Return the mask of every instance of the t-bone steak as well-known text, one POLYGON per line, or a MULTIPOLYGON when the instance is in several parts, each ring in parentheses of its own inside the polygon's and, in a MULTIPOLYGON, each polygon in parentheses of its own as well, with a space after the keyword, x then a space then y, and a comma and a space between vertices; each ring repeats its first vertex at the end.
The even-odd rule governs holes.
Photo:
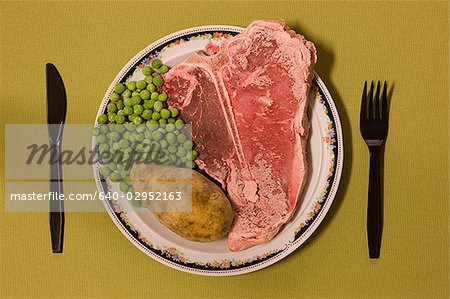
POLYGON ((295 210, 299 196, 307 178, 306 146, 309 127, 307 115, 307 98, 313 75, 313 68, 316 61, 315 45, 287 27, 283 20, 275 21, 254 21, 241 33, 225 40, 218 45, 208 44, 205 50, 193 54, 165 75, 165 91, 169 94, 169 106, 179 108, 186 123, 192 124, 192 137, 199 155, 196 161, 197 165, 220 183, 227 192, 234 208, 234 222, 228 236, 228 246, 233 251, 240 251, 271 240, 285 223, 289 221, 295 210))

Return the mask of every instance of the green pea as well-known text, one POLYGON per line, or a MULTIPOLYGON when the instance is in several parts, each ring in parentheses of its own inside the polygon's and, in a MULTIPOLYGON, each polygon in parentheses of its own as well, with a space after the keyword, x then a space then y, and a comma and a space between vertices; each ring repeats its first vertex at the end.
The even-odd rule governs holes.
POLYGON ((151 94, 150 93, 148 90, 142 90, 140 93, 140 98, 144 100, 148 100, 149 99, 151 94))
POLYGON ((120 150, 120 146, 118 142, 114 142, 112 147, 114 151, 116 151, 120 150))
MULTIPOLYGON (((115 127, 115 131, 119 133, 123 133, 125 131, 125 127, 121 124, 117 124, 115 127)), ((116 118, 116 123, 117 121, 117 116, 116 118)))
POLYGON ((166 65, 162 65, 160 68, 160 73, 163 74, 167 73, 169 71, 169 67, 166 65))
POLYGON ((153 72, 151 76, 153 77, 153 78, 160 75, 158 74, 160 73, 155 72, 154 73, 153 72))
POLYGON ((107 105, 107 110, 109 113, 114 112, 118 111, 117 110, 117 106, 113 103, 111 103, 107 105))
POLYGON ((136 130, 136 125, 133 123, 129 123, 126 125, 126 128, 128 131, 132 131, 136 130))
POLYGON ((99 149, 100 153, 109 151, 110 147, 108 143, 103 143, 99 145, 99 149))
POLYGON ((119 133, 115 132, 110 132, 110 134, 109 139, 115 141, 117 141, 120 137, 119 133))
POLYGON ((141 115, 142 118, 146 120, 148 120, 152 118, 152 112, 153 114, 152 110, 149 110, 147 109, 143 111, 141 115))
POLYGON ((161 140, 163 136, 161 132, 157 131, 153 131, 152 134, 152 138, 155 140, 161 140))
POLYGON ((127 192, 129 188, 129 186, 125 181, 124 183, 123 181, 119 183, 119 189, 123 192, 127 192))
POLYGON ((185 164, 187 168, 191 168, 191 169, 195 168, 196 165, 194 161, 186 161, 186 164, 185 164))
POLYGON ((187 153, 188 160, 190 158, 192 160, 194 160, 198 157, 198 153, 194 150, 193 150, 187 153))
POLYGON ((115 122, 116 113, 108 113, 108 118, 109 122, 115 122))
POLYGON ((144 108, 148 109, 152 109, 154 108, 155 100, 149 100, 145 103, 144 104, 144 108))
POLYGON ((150 139, 152 138, 152 131, 154 131, 149 129, 145 131, 144 134, 145 138, 150 139))
MULTIPOLYGON (((146 83, 149 84, 151 84, 153 80, 153 76, 150 75, 152 74, 148 75, 147 75, 144 80, 145 80, 146 83)), ((147 88, 148 88, 148 86, 147 84, 147 88)))
POLYGON ((164 102, 166 101, 168 97, 166 93, 162 93, 158 96, 158 100, 164 102))
POLYGON ((158 124, 157 120, 150 119, 152 120, 147 121, 147 124, 150 126, 146 126, 150 129, 156 130, 159 127, 157 126, 158 124))
POLYGON ((100 126, 100 131, 101 133, 106 134, 108 131, 109 133, 109 125, 104 124, 100 126))
POLYGON ((169 108, 169 109, 171 113, 171 117, 175 118, 176 117, 179 115, 179 110, 176 108, 169 108))
POLYGON ((110 95, 110 97, 111 101, 115 102, 119 100, 120 99, 120 95, 118 93, 114 92, 113 91, 110 95))
POLYGON ((124 101, 124 103, 126 107, 130 107, 133 106, 133 102, 132 98, 126 98, 124 101))
POLYGON ((120 101, 117 101, 116 105, 118 109, 123 109, 124 107, 123 100, 118 100, 120 101))
POLYGON ((137 105, 140 104, 141 100, 140 96, 136 95, 134 96, 132 96, 132 99, 131 97, 133 105, 137 105))
POLYGON ((185 163, 189 160, 185 157, 181 157, 180 160, 182 163, 185 163))
POLYGON ((99 116, 97 120, 98 123, 101 124, 106 124, 108 120, 108 119, 107 115, 103 114, 99 116))
POLYGON ((142 113, 144 109, 142 105, 135 105, 134 108, 134 113, 136 114, 140 114, 142 113))
POLYGON ((170 124, 170 123, 166 125, 165 128, 167 132, 172 132, 176 130, 174 129, 176 129, 174 124, 170 124))
MULTIPOLYGON (((129 140, 131 135, 131 132, 130 131, 126 131, 125 133, 124 131, 123 138, 125 140, 129 140)), ((124 149, 127 147, 123 148, 124 149)))
POLYGON ((96 139, 98 143, 101 143, 99 144, 106 142, 107 140, 106 135, 104 134, 99 134, 96 139))
POLYGON ((169 145, 167 149, 168 149, 169 153, 176 153, 178 149, 175 145, 171 144, 172 145, 169 145))
POLYGON ((125 122, 125 116, 121 115, 117 115, 115 119, 118 124, 121 124, 125 122))
POLYGON ((152 71, 153 70, 149 67, 145 66, 142 70, 142 74, 145 76, 147 76, 151 75, 152 71))
POLYGON ((141 91, 136 90, 132 92, 131 97, 135 96, 139 96, 140 92, 141 91))
POLYGON ((133 107, 129 106, 125 107, 123 110, 125 115, 129 115, 133 114, 134 110, 133 111, 133 107))
POLYGON ((167 148, 169 144, 168 143, 166 140, 161 140, 160 143, 160 147, 163 149, 167 148))
POLYGON ((98 136, 100 133, 100 129, 98 127, 94 127, 92 130, 92 133, 94 136, 98 136))
POLYGON ((126 85, 128 90, 132 91, 136 90, 136 83, 135 81, 131 81, 126 84, 128 85, 126 85))
POLYGON ((155 91, 151 93, 151 100, 155 100, 154 101, 158 100, 159 94, 159 93, 155 91))
POLYGON ((157 75, 159 76, 155 76, 153 79, 153 84, 158 87, 163 86, 164 82, 164 80, 161 76, 157 75))
POLYGON ((162 109, 160 113, 162 118, 166 119, 170 118, 170 114, 171 115, 169 110, 164 108, 165 109, 162 109))
POLYGON ((187 137, 183 134, 179 134, 177 137, 177 139, 178 143, 183 144, 184 144, 184 143, 187 139, 187 137))
POLYGON ((140 133, 144 133, 146 130, 146 126, 142 125, 139 125, 138 127, 137 125, 136 132, 140 133))
POLYGON ((167 120, 163 118, 160 118, 158 121, 158 123, 162 125, 166 125, 167 124, 167 120))
POLYGON ((135 135, 133 134, 129 137, 129 141, 133 144, 136 142, 135 135))
POLYGON ((177 155, 179 157, 184 157, 186 154, 186 150, 182 147, 181 147, 177 148, 176 156, 177 155))
POLYGON ((182 119, 178 119, 175 121, 175 125, 178 129, 182 129, 184 127, 184 123, 182 119))
POLYGON ((153 77, 149 77, 151 76, 148 77, 151 78, 151 81, 147 83, 149 83, 146 88, 149 92, 153 92, 157 89, 156 88, 154 84, 152 84, 153 77))
MULTIPOLYGON (((119 141, 119 145, 121 149, 124 149, 128 148, 130 144, 128 140, 123 139, 119 141)), ((128 131, 127 133, 129 133, 128 131)))
POLYGON ((124 91, 121 96, 122 96, 123 99, 131 97, 132 92, 131 91, 127 89, 127 90, 124 91))
POLYGON ((145 80, 141 80, 137 82, 136 85, 137 89, 138 89, 142 90, 146 88, 147 82, 146 84, 145 80))
POLYGON ((173 144, 176 143, 176 138, 175 134, 174 134, 171 132, 170 132, 166 135, 166 139, 169 144, 173 144))
POLYGON ((152 68, 157 69, 158 69, 162 66, 162 62, 161 60, 156 58, 157 59, 152 60, 151 63, 152 68))
POLYGON ((160 131, 164 136, 167 132, 163 126, 161 126, 156 130, 160 131))
POLYGON ((118 182, 121 178, 119 174, 115 172, 111 173, 109 177, 112 182, 118 182))
POLYGON ((140 117, 138 116, 134 118, 133 121, 136 125, 137 123, 137 125, 142 123, 143 121, 144 120, 140 117))
POLYGON ((136 133, 133 134, 134 139, 137 141, 142 142, 145 138, 144 134, 140 134, 136 132, 136 133))
POLYGON ((107 166, 104 166, 100 167, 99 171, 104 177, 108 177, 111 173, 111 171, 107 166))
MULTIPOLYGON (((110 135, 112 131, 107 132, 109 133, 104 134, 106 137, 106 142, 109 142, 109 135, 110 135)), ((108 125, 111 126, 111 125, 112 124, 108 125)))
POLYGON ((168 121, 169 124, 175 124, 175 119, 173 118, 169 118, 168 121))
POLYGON ((191 140, 188 140, 183 143, 183 147, 188 150, 191 150, 193 146, 193 144, 191 140))
POLYGON ((154 107, 152 108, 157 112, 159 112, 163 109, 164 105, 162 102, 158 101, 154 103, 154 107))
POLYGON ((159 120, 160 118, 160 113, 158 112, 153 112, 152 115, 152 119, 155 120, 159 120))
MULTIPOLYGON (((116 130, 116 124, 109 124, 109 128, 110 132, 115 132, 116 130)), ((108 134, 107 135, 108 137, 108 134)))
POLYGON ((124 84, 120 83, 116 83, 114 89, 115 92, 119 94, 122 94, 124 92, 126 88, 124 84))

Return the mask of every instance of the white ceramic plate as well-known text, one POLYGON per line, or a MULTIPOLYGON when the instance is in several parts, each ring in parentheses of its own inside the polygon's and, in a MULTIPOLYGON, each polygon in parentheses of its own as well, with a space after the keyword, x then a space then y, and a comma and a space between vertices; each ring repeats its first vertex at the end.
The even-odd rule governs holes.
MULTIPOLYGON (((338 114, 333 99, 319 76, 315 74, 309 100, 309 114, 311 126, 308 154, 310 169, 308 182, 300 198, 296 213, 291 221, 271 241, 240 252, 232 252, 227 248, 226 239, 219 240, 211 243, 188 242, 165 227, 149 212, 126 212, 131 210, 118 206, 109 201, 104 201, 105 207, 115 224, 132 243, 149 256, 162 263, 179 270, 197 274, 218 276, 243 274, 261 269, 279 261, 298 248, 309 238, 323 220, 329 209, 335 196, 341 176, 343 161, 343 146, 342 131, 338 114)), ((137 80, 143 78, 140 69, 154 57, 158 57, 167 65, 174 66, 183 61, 186 56, 195 51, 202 49, 209 42, 218 43, 225 39, 242 31, 241 27, 212 25, 192 28, 169 35, 151 44, 129 61, 112 82, 101 103, 97 116, 104 112, 108 103, 108 98, 116 83, 131 80, 137 80)), ((104 192, 112 191, 121 192, 116 184, 108 185, 102 181, 98 169, 100 165, 94 165, 94 173, 99 191, 104 192)), ((127 200, 120 204, 129 205, 127 200)))

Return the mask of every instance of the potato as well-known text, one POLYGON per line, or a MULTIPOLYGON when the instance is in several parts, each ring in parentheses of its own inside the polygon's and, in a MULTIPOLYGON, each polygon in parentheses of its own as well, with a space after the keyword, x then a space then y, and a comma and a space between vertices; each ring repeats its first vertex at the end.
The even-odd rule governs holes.
POLYGON ((145 201, 146 205, 154 214, 162 224, 180 236, 191 241, 208 242, 214 241, 227 235, 233 220, 233 213, 231 205, 223 191, 215 184, 207 178, 198 172, 190 169, 180 168, 173 166, 156 165, 158 164, 138 164, 134 165, 131 174, 131 178, 134 190, 137 192, 180 192, 185 195, 183 203, 174 200, 158 201, 145 201), (184 200, 187 199, 192 191, 192 196, 191 201, 184 200))

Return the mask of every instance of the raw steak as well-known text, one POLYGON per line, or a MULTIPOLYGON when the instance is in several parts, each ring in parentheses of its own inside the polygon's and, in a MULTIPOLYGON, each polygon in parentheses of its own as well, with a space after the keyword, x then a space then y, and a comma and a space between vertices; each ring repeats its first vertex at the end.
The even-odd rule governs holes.
POLYGON ((165 77, 165 89, 169 96, 171 106, 179 108, 186 122, 192 124, 193 140, 199 153, 196 163, 226 189, 234 207, 234 222, 228 237, 229 249, 239 251, 271 240, 285 223, 289 221, 294 211, 307 174, 306 147, 309 124, 306 113, 308 92, 311 84, 316 55, 314 45, 284 25, 284 21, 254 21, 240 34, 224 41, 218 46, 209 44, 205 50, 191 55, 182 63, 172 69, 165 77))

